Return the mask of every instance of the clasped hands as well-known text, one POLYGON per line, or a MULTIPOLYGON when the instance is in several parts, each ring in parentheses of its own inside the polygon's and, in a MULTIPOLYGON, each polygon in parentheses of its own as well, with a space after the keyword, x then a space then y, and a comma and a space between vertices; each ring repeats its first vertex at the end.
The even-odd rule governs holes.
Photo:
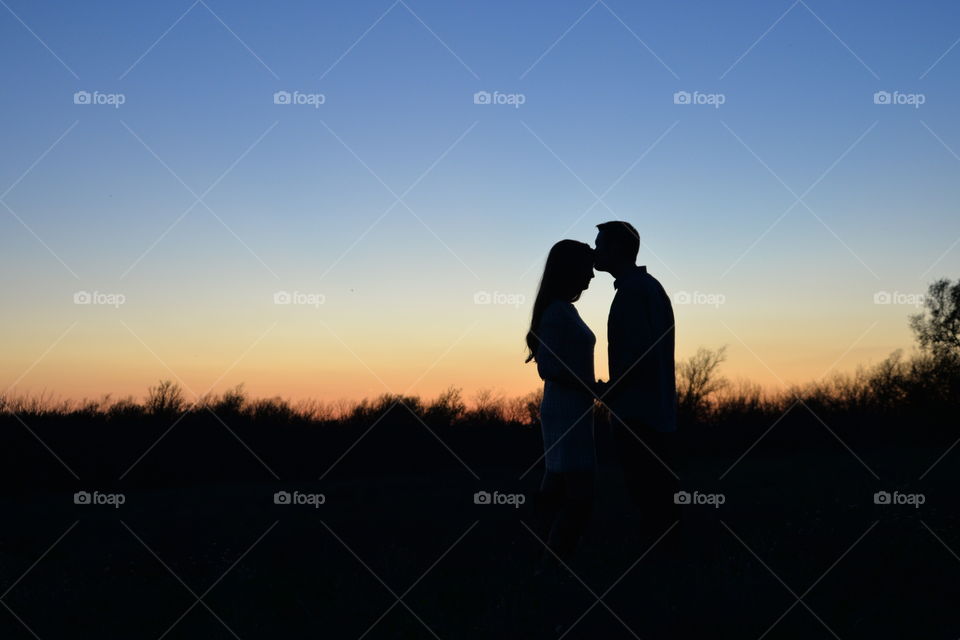
POLYGON ((606 392, 609 387, 609 381, 597 380, 590 386, 591 391, 596 398, 601 401, 606 392))

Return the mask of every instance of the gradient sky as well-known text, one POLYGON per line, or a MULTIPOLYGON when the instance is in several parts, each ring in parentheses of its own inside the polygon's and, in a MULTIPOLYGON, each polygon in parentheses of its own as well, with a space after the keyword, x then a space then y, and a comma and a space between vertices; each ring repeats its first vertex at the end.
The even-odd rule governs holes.
MULTIPOLYGON (((725 373, 775 387, 878 361, 896 348, 912 348, 910 300, 936 278, 960 276, 960 121, 956 117, 960 96, 960 6, 955 3, 781 1, 652 3, 602 2, 314 2, 39 2, 3 0, 0 15, 2 153, 0 157, 0 335, 4 335, 0 390, 77 398, 142 393, 159 378, 177 378, 197 394, 245 382, 252 395, 337 399, 409 391, 431 396, 449 385, 519 394, 539 385, 533 365, 523 365, 523 339, 545 252, 561 237, 593 242, 595 224, 610 219, 629 219, 642 233, 641 260, 675 298, 678 357, 729 344, 725 373), (123 105, 73 103, 76 91, 123 94, 123 105), (723 94, 723 105, 673 103, 676 91, 723 94), (523 94, 523 105, 473 103, 477 91, 523 94), (324 104, 274 104, 274 91, 324 95, 324 104), (123 305, 74 304, 79 291, 124 295, 123 305), (322 305, 274 304, 277 291, 317 295, 322 305), (923 104, 874 104, 876 91, 922 96, 923 104), (889 305, 874 304, 876 292, 902 293, 889 305), (493 304, 475 304, 477 292, 491 293, 493 304)), ((598 337, 597 372, 606 377, 605 320, 613 292, 610 276, 600 273, 577 306, 598 337)))

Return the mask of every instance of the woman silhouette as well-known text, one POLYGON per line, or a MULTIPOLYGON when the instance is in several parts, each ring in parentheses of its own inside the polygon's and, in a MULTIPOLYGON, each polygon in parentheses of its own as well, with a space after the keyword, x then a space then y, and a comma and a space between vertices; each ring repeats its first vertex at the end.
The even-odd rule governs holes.
POLYGON ((531 324, 526 340, 529 351, 527 362, 535 359, 540 377, 545 381, 541 409, 541 422, 546 470, 537 499, 538 516, 552 554, 544 553, 541 570, 552 564, 554 554, 564 560, 572 554, 584 531, 592 511, 596 461, 593 424, 593 405, 599 389, 594 374, 594 356, 595 336, 582 320, 573 304, 588 287, 593 275, 594 252, 586 243, 565 239, 556 243, 549 252, 533 309, 531 324))

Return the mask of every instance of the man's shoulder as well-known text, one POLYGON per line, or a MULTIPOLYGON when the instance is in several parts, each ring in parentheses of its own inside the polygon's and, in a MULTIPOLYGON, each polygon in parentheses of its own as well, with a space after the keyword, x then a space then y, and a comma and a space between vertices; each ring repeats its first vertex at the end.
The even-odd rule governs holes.
POLYGON ((666 293, 664 288, 658 279, 646 272, 641 279, 642 285, 648 291, 665 294, 666 293))
POLYGON ((648 294, 652 292, 663 292, 664 290, 660 282, 644 268, 638 268, 637 271, 624 278, 622 282, 618 282, 617 292, 619 296, 621 292, 628 295, 639 294, 648 294))
POLYGON ((655 277, 644 271, 637 274, 619 285, 611 308, 611 314, 619 315, 623 313, 629 313, 629 309, 660 309, 672 307, 670 299, 662 285, 655 277))

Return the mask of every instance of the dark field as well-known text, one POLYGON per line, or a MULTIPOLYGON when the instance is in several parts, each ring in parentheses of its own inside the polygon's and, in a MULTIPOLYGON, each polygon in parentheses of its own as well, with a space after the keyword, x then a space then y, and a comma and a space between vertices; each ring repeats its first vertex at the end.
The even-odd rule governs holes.
POLYGON ((535 536, 530 503, 543 470, 536 462, 541 448, 538 427, 474 416, 455 421, 394 405, 355 420, 321 424, 220 411, 167 416, 37 415, 3 416, 4 524, 0 538, 1 638, 489 638, 493 637, 580 638, 956 638, 960 633, 960 541, 955 493, 960 448, 952 450, 957 418, 927 412, 920 424, 889 413, 857 421, 818 406, 816 416, 799 404, 783 417, 758 414, 740 424, 688 424, 683 432, 687 455, 680 473, 684 490, 724 495, 723 506, 686 505, 682 522, 661 538, 639 535, 642 516, 628 507, 605 421, 597 422, 602 464, 593 527, 570 568, 534 578, 533 569, 543 546, 535 536), (473 504, 475 491, 525 494, 524 506, 473 504), (124 494, 123 506, 74 504, 74 491, 124 494), (874 504, 875 491, 923 494, 922 506, 874 504), (276 491, 324 494, 324 505, 273 504, 276 491))

